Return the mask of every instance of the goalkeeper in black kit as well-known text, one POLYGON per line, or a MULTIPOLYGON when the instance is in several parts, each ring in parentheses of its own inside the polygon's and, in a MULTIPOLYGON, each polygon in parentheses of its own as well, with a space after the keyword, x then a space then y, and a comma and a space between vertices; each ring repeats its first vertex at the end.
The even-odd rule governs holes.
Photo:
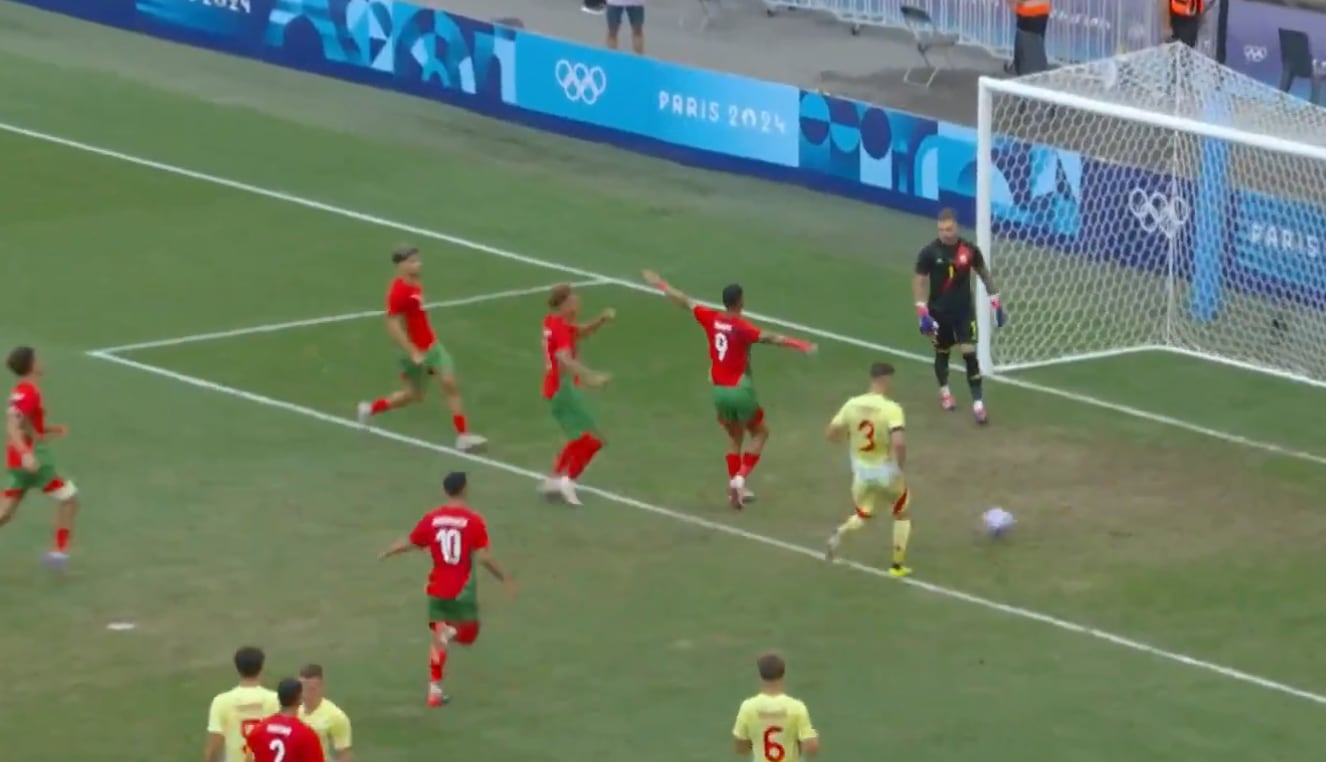
POLYGON ((990 304, 995 313, 996 325, 1001 328, 1006 322, 1006 316, 980 248, 959 236, 957 221, 952 210, 944 209, 938 214, 938 237, 921 249, 916 261, 913 290, 921 333, 931 338, 935 350, 934 371, 940 390, 941 405, 946 410, 956 410, 956 402, 949 386, 949 368, 951 351, 956 347, 962 356, 971 393, 973 413, 978 424, 988 424, 988 415, 983 399, 981 370, 976 352, 977 326, 971 276, 973 272, 980 278, 990 296, 990 304))

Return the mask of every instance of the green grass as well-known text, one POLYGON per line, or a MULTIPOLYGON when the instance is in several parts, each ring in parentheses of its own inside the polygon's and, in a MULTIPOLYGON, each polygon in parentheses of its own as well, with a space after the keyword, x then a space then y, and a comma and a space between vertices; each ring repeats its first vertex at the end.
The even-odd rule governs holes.
MULTIPOLYGON (((723 507, 723 445, 708 406, 702 336, 686 316, 659 299, 612 284, 584 290, 587 309, 616 306, 620 321, 584 346, 587 361, 616 375, 595 400, 609 443, 588 479, 601 489, 767 539, 761 542, 597 496, 575 512, 538 503, 528 477, 88 356, 98 347, 371 309, 380 303, 397 231, 11 134, 0 134, 6 169, 0 176, 0 343, 35 342, 46 356, 51 417, 73 428, 58 454, 86 495, 71 576, 54 580, 35 563, 49 530, 44 506, 35 503, 0 534, 0 595, 9 623, 0 636, 0 733, 9 759, 162 762, 198 754, 207 700, 229 684, 228 654, 242 642, 264 645, 275 677, 312 658, 328 665, 331 695, 353 716, 360 760, 564 760, 629 755, 645 762, 722 756, 735 704, 752 689, 752 655, 771 645, 789 654, 794 691, 809 702, 831 758, 989 759, 1176 760, 1309 759, 1326 741, 1317 704, 1241 679, 787 552, 767 540, 815 547, 848 508, 842 453, 819 441, 824 422, 881 352, 827 340, 815 358, 762 350, 755 361, 774 436, 755 481, 762 500, 741 516, 723 507), (439 714, 424 711, 425 645, 419 559, 377 566, 373 555, 434 503, 442 471, 467 467, 500 555, 523 583, 516 601, 487 596, 481 645, 452 659, 456 704, 439 714), (118 619, 139 624, 128 634, 104 629, 118 619)), ((688 169, 507 127, 429 104, 166 46, 9 7, 0 10, 0 120, 294 193, 618 278, 652 265, 703 297, 739 277, 756 310, 919 354, 907 292, 909 258, 930 224, 871 207, 688 169)), ((1318 646, 1326 469, 1054 396, 994 384, 991 430, 936 410, 927 365, 903 362, 897 392, 909 411, 916 518, 912 560, 924 581, 1130 636, 1158 648, 1326 693, 1326 657, 1318 646), (979 509, 1006 505, 1022 522, 1011 542, 991 545, 973 532, 979 509)), ((334 416, 394 384, 393 355, 376 317, 125 353, 135 361, 334 416)), ((493 439, 492 458, 515 469, 543 470, 559 442, 538 394, 540 297, 526 296, 437 311, 434 322, 458 363, 475 426, 493 439)), ((1318 393, 1186 360, 1131 357, 1032 373, 1032 379, 1291 446, 1321 448, 1307 419, 1318 393)), ((551 284, 559 273, 422 238, 430 301, 551 284)), ((381 420, 392 433, 446 445, 450 428, 438 399, 381 420)), ((885 525, 850 545, 849 557, 871 567, 888 561, 885 525)))

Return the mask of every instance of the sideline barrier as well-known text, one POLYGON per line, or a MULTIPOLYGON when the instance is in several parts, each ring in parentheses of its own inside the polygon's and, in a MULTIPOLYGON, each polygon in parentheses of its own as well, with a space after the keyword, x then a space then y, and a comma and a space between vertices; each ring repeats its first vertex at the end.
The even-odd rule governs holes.
MULTIPOLYGON (((788 182, 928 216, 952 206, 966 225, 975 221, 976 131, 972 128, 794 87, 597 49, 393 0, 17 0, 25 4, 164 39, 440 101, 503 120, 702 167, 788 182)), ((1155 216, 1191 206, 1192 188, 1150 171, 1093 160, 1072 151, 996 138, 993 158, 993 213, 1002 231, 1066 255, 1112 260, 1141 270, 1155 270, 1164 253, 1180 246, 1179 261, 1190 262, 1194 222, 1186 217, 1156 224, 1155 216), (1150 207, 1129 203, 1138 196, 1152 200, 1150 207)), ((1317 305, 1326 302, 1326 210, 1314 205, 1231 190, 1226 196, 1227 246, 1221 253, 1229 287, 1317 305)))

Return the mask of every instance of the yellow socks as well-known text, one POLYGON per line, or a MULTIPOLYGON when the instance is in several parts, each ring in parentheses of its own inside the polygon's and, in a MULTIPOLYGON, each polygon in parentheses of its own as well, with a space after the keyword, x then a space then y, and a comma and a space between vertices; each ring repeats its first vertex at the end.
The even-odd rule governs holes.
POLYGON ((892 563, 898 566, 902 566, 905 560, 906 550, 911 531, 911 519, 895 519, 893 526, 893 542, 892 563))

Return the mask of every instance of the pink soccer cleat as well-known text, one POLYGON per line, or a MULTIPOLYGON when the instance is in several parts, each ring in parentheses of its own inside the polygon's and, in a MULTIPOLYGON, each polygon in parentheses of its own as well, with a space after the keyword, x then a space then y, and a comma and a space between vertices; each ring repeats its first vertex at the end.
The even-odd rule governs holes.
POLYGON ((952 411, 956 410, 956 401, 951 391, 944 389, 940 391, 939 399, 942 409, 952 412, 952 411))

